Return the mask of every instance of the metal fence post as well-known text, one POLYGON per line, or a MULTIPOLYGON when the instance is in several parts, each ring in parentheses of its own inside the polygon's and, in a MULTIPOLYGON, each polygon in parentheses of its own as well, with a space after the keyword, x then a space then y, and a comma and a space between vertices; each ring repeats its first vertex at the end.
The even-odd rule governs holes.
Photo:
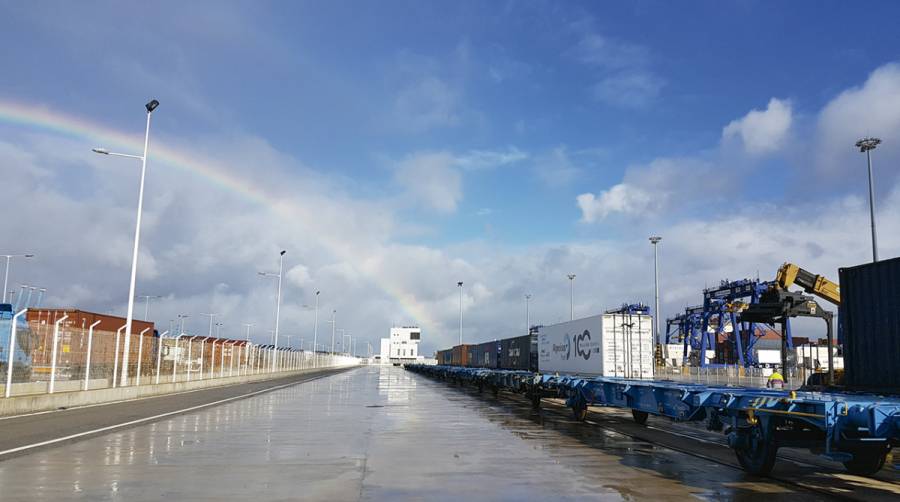
POLYGON ((221 352, 220 357, 220 378, 224 377, 224 370, 225 348, 225 341, 222 341, 220 352, 221 352))
POLYGON ((68 318, 67 313, 55 321, 52 349, 51 354, 51 373, 48 393, 53 393, 55 389, 56 366, 59 332, 59 325, 68 318))
POLYGON ((101 320, 98 320, 89 326, 89 331, 87 351, 86 358, 86 364, 83 388, 84 391, 87 391, 89 387, 90 367, 91 363, 92 347, 92 341, 94 328, 101 323, 101 320))
POLYGON ((113 375, 112 386, 114 389, 117 385, 118 366, 119 360, 119 347, 121 332, 127 326, 123 326, 118 329, 116 335, 116 339, 114 353, 114 368, 113 375))
POLYGON ((12 319, 10 334, 9 351, 5 392, 5 397, 9 398, 11 394, 12 380, 12 372, 14 364, 15 343, 16 339, 18 318, 27 312, 27 307, 14 315, 12 319))
POLYGON ((142 352, 142 347, 143 343, 144 335, 150 328, 146 328, 140 332, 138 344, 139 344, 139 348, 137 366, 136 370, 135 385, 140 385, 141 372, 142 352))
POLYGON ((163 345, 164 336, 170 332, 167 330, 160 334, 157 343, 157 356, 156 371, 155 384, 159 385, 160 378, 161 360, 161 356, 163 345))

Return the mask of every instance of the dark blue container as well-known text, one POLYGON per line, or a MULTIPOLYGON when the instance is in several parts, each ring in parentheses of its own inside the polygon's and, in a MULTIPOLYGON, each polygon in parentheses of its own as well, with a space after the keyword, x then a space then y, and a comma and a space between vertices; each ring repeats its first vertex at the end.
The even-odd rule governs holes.
POLYGON ((841 297, 840 315, 845 369, 845 384, 850 387, 875 391, 879 390, 895 392, 900 391, 900 257, 879 262, 839 269, 841 297))
POLYGON ((501 340, 501 346, 500 367, 503 369, 520 370, 537 371, 537 339, 536 335, 524 335, 522 336, 501 340))
POLYGON ((495 369, 499 367, 499 363, 500 341, 496 341, 486 342, 473 346, 473 352, 469 362, 469 366, 476 367, 495 369))

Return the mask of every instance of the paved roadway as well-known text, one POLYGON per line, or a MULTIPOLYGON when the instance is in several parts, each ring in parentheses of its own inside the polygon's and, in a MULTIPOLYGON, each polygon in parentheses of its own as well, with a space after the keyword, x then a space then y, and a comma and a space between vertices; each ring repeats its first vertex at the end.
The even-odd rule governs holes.
MULTIPOLYGON (((575 423, 550 406, 538 414, 521 398, 481 396, 395 368, 364 367, 281 389, 0 461, 0 500, 247 500, 533 500, 712 499, 821 500, 827 496, 790 483, 754 478, 712 456, 702 457, 678 451, 680 445, 660 446, 654 438, 637 439, 615 430, 617 417, 597 417, 597 425, 575 423)), ((866 500, 897 497, 899 485, 882 481, 868 492, 866 500)), ((847 475, 837 480, 847 485, 831 493, 849 495, 868 481, 847 475)))

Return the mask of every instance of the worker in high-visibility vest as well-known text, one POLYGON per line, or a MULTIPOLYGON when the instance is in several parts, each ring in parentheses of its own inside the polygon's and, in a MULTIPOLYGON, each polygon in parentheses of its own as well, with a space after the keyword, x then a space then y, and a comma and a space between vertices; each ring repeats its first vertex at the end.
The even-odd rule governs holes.
POLYGON ((767 383, 767 388, 779 389, 783 389, 785 383, 784 378, 777 370, 773 370, 773 373, 769 377, 767 383))

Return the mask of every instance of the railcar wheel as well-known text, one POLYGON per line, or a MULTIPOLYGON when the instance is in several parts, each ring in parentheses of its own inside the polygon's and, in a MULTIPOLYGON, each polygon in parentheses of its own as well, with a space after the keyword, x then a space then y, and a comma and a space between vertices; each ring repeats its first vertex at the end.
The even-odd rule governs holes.
POLYGON ((645 425, 647 421, 649 416, 649 412, 639 411, 641 410, 632 409, 632 415, 635 422, 640 425, 645 425))
POLYGON ((875 474, 882 469, 886 461, 887 451, 881 452, 870 452, 854 454, 854 458, 849 461, 843 462, 846 469, 852 474, 864 476, 870 476, 875 474))
POLYGON ((773 421, 769 419, 767 427, 757 424, 743 434, 747 435, 744 445, 739 445, 735 450, 738 461, 747 472, 759 476, 766 476, 771 472, 776 459, 777 445, 774 441, 774 430, 773 421))

